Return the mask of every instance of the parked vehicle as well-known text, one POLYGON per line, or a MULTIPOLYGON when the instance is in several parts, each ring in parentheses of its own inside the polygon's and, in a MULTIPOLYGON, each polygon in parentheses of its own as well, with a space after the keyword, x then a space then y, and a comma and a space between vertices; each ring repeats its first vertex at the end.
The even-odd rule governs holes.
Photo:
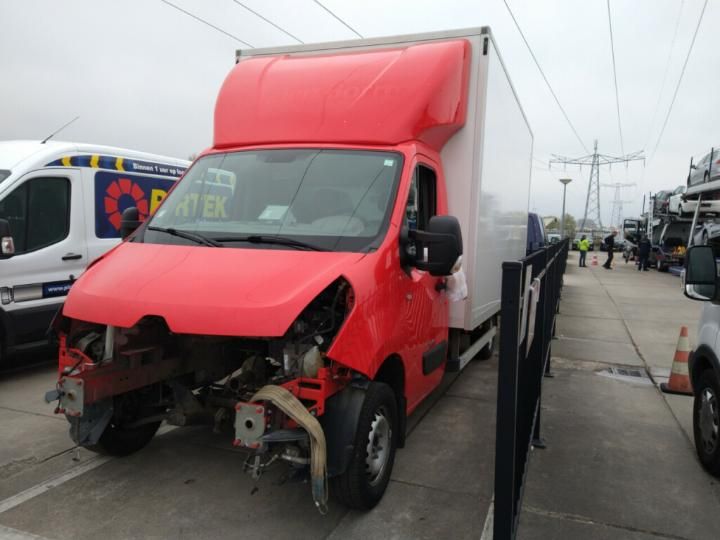
POLYGON ((688 188, 700 187, 700 186, 716 180, 720 180, 720 151, 713 149, 708 153, 698 162, 694 164, 691 160, 690 171, 688 177, 688 188))
POLYGON ((558 233, 547 233, 547 241, 550 245, 558 243, 561 241, 561 235, 558 233))
POLYGON ((535 213, 528 213, 527 232, 527 238, 526 253, 529 254, 545 247, 546 241, 543 222, 541 217, 535 213))
POLYGON ((669 209, 669 200, 673 192, 667 190, 663 190, 656 193, 653 197, 653 205, 654 213, 659 214, 667 214, 669 209))
POLYGON ((79 445, 125 455, 146 446, 163 420, 176 425, 205 421, 251 455, 244 468, 257 478, 276 459, 310 467, 312 498, 322 511, 329 489, 347 506, 369 509, 381 499, 391 475, 396 449, 404 445, 406 417, 438 386, 446 369, 460 369, 477 354, 487 357, 492 350, 501 293, 501 263, 525 256, 533 136, 487 28, 421 35, 243 51, 221 88, 215 107, 214 146, 202 153, 154 215, 137 226, 134 210, 125 210, 127 227, 138 227, 125 242, 93 264, 73 287, 55 326, 60 340, 58 392, 49 392, 72 424, 71 435, 79 445), (201 208, 217 208, 223 196, 222 212, 203 214, 201 208))
POLYGON ((126 207, 137 206, 140 217, 148 217, 190 162, 123 149, 93 145, 56 142, 8 141, 0 143, 0 226, 5 232, 6 241, 0 254, 0 364, 3 356, 19 350, 47 343, 47 332, 49 324, 63 302, 71 286, 90 262, 119 242, 121 214, 126 207))
POLYGON ((656 267, 659 272, 667 272, 671 266, 682 266, 685 258, 687 243, 690 236, 691 224, 689 221, 669 221, 662 226, 659 237, 653 243, 649 259, 650 265, 656 267))
POLYGON ((594 251, 595 240, 594 240, 592 230, 587 232, 582 232, 576 233, 571 246, 571 250, 579 250, 579 243, 583 236, 586 236, 587 239, 590 240, 589 251, 594 251))
POLYGON ((699 324, 695 350, 690 353, 688 364, 690 379, 694 395, 693 416, 693 429, 696 452, 703 467, 714 476, 720 477, 720 352, 718 348, 720 333, 720 291, 718 281, 718 265, 716 256, 711 246, 695 246, 688 249, 684 284, 685 294, 688 298, 704 302, 699 324))
POLYGON ((686 186, 678 186, 672 193, 669 199, 668 208, 669 213, 683 216, 694 211, 697 206, 696 201, 688 200, 684 200, 685 198, 686 186))

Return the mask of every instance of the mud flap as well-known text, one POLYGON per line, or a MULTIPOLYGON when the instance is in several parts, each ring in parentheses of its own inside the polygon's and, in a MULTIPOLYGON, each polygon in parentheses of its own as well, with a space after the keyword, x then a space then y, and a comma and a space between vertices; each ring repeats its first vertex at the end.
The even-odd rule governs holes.
POLYGON ((349 386, 328 399, 325 404, 325 411, 319 420, 325 434, 327 449, 327 470, 329 478, 344 473, 353 453, 359 415, 365 398, 367 383, 363 386, 357 385, 349 386))
POLYGON ((82 446, 91 446, 97 444, 105 429, 111 420, 113 413, 113 400, 109 398, 84 406, 83 415, 79 417, 67 416, 70 426, 69 435, 75 443, 82 446))

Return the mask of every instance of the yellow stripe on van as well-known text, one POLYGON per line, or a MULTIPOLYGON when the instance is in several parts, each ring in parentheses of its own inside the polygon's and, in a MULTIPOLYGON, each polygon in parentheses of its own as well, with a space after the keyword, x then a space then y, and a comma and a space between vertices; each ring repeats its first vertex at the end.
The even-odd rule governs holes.
POLYGON ((99 168, 99 162, 100 156, 98 155, 92 155, 90 161, 90 167, 95 168, 99 168))
POLYGON ((125 170, 123 167, 123 159, 122 157, 118 157, 116 160, 116 170, 125 172, 125 170))
POLYGON ((61 158, 61 162, 63 166, 68 167, 72 166, 71 163, 71 157, 67 156, 61 158))

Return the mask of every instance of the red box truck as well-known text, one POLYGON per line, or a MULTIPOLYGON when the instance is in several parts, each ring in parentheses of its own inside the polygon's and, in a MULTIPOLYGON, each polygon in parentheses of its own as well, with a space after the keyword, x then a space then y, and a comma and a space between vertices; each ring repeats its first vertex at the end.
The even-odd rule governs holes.
POLYGON ((60 338, 58 387, 51 395, 71 423, 71 435, 78 444, 117 455, 132 453, 148 443, 162 421, 177 425, 206 422, 249 453, 246 469, 257 478, 268 464, 281 459, 310 470, 314 502, 322 509, 330 492, 352 508, 371 508, 381 499, 389 480, 397 448, 404 445, 406 417, 437 387, 447 369, 461 369, 471 358, 491 352, 500 304, 501 262, 524 257, 533 137, 487 28, 241 52, 217 97, 213 145, 198 158, 153 215, 141 223, 129 208, 123 218, 126 241, 94 262, 73 287, 54 326, 60 338), (459 268, 465 273, 467 294, 453 303, 447 297, 460 281, 459 268))

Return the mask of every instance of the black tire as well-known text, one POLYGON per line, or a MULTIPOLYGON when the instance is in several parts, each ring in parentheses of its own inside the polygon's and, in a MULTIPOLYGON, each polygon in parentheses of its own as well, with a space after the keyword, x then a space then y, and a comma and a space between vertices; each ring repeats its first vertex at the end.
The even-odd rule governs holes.
POLYGON ((111 420, 101 436, 97 444, 85 446, 87 449, 100 454, 120 457, 129 455, 138 451, 147 445, 152 439, 160 426, 161 422, 154 422, 142 425, 132 428, 125 428, 115 424, 111 420))
POLYGON ((491 358, 493 354, 496 341, 497 337, 497 332, 490 342, 490 343, 481 349, 476 356, 476 359, 481 360, 487 360, 491 358))
POLYGON ((120 395, 114 397, 114 414, 97 443, 93 445, 87 445, 86 448, 97 453, 121 457, 129 455, 143 448, 152 440, 162 421, 157 421, 139 425, 135 427, 127 427, 139 419, 161 412, 156 408, 150 411, 147 406, 144 391, 151 387, 146 388, 120 395))
POLYGON ((713 369, 706 369, 699 377, 694 389, 695 395, 693 409, 693 428, 696 451, 703 468, 716 477, 720 477, 720 383, 713 369))
POLYGON ((354 444, 354 450, 344 474, 330 479, 331 493, 345 506, 356 509, 369 510, 376 506, 384 494, 391 475, 397 445, 399 424, 396 398, 390 387, 383 383, 371 382, 367 388, 363 404, 360 412, 354 444), (388 451, 383 460, 380 471, 372 471, 368 462, 368 447, 372 444, 378 447, 384 437, 390 447, 380 447, 388 451), (379 415, 385 418, 389 426, 389 433, 377 434, 379 415), (370 437, 374 430, 377 436, 371 444, 370 437))

